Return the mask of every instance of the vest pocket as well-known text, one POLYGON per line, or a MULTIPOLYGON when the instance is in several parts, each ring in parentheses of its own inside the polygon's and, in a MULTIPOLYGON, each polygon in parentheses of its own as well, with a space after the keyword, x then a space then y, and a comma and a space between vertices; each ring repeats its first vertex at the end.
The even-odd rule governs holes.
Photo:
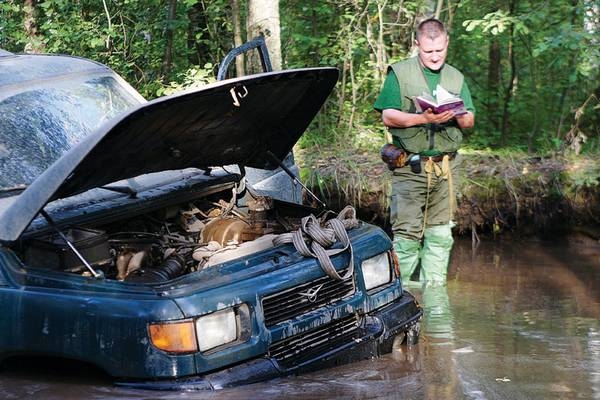
POLYGON ((410 153, 419 153, 427 149, 428 142, 427 139, 427 130, 423 127, 410 127, 412 128, 398 129, 391 129, 394 144, 410 153))
POLYGON ((453 152, 458 150, 462 141, 462 133, 460 129, 452 127, 441 130, 435 133, 435 149, 441 152, 453 152))

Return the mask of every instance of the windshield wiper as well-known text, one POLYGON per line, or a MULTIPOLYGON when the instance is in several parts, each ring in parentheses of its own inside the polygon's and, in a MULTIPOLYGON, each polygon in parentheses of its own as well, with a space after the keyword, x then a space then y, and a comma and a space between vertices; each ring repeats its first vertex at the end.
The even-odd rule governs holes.
POLYGON ((101 186, 100 188, 111 191, 130 195, 132 197, 136 197, 138 192, 132 188, 128 186, 101 186))
POLYGON ((28 185, 22 184, 17 185, 8 187, 0 188, 0 197, 6 197, 14 194, 17 192, 21 192, 27 189, 28 185))

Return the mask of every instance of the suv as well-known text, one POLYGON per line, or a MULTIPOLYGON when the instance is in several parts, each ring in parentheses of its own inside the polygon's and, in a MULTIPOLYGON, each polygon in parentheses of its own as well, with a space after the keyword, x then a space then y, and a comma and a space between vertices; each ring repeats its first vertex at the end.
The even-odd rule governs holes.
POLYGON ((297 186, 295 176, 289 179, 291 189, 257 190, 247 179, 246 169, 292 171, 282 163, 335 86, 339 72, 333 68, 312 68, 270 72, 216 82, 202 88, 148 101, 105 65, 80 58, 54 55, 17 55, 0 50, 0 308, 0 360, 16 356, 42 356, 78 360, 100 367, 124 386, 161 389, 213 389, 262 380, 385 353, 404 340, 413 345, 417 339, 422 311, 412 295, 403 289, 390 240, 382 229, 357 220, 350 206, 338 214, 291 201, 283 196, 297 186))

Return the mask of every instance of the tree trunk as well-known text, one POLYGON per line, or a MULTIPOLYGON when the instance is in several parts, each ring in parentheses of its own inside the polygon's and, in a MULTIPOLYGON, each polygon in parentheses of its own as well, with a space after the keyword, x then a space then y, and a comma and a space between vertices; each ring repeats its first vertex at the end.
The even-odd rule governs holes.
POLYGON ((492 37, 489 47, 488 53, 489 57, 488 72, 488 92, 490 95, 487 105, 488 117, 492 124, 495 131, 499 131, 499 118, 498 114, 499 102, 499 90, 501 82, 501 68, 500 70, 501 60, 500 46, 496 37, 492 37))
MULTIPOLYGON (((509 28, 508 51, 508 55, 510 66, 510 79, 506 88, 504 98, 501 133, 500 142, 501 146, 505 146, 508 140, 508 133, 510 118, 510 112, 509 110, 513 95, 517 84, 518 78, 516 62, 516 58, 514 50, 514 26, 511 24, 509 28)), ((514 0, 509 3, 509 15, 515 15, 515 3, 514 0)))
POLYGON ((168 76, 170 72, 172 64, 173 42, 173 24, 176 18, 177 0, 169 0, 169 8, 166 27, 165 33, 165 37, 166 41, 164 54, 163 58, 162 69, 162 75, 164 81, 168 81, 168 76))
POLYGON ((43 52, 44 48, 43 43, 38 35, 38 26, 35 14, 36 12, 37 0, 25 0, 23 4, 24 18, 24 27, 25 33, 28 39, 24 51, 27 53, 38 53, 43 52))
MULTIPOLYGON (((248 0, 248 7, 247 34, 249 40, 262 34, 265 38, 266 44, 268 49, 273 70, 281 70, 282 64, 280 31, 279 0, 248 0)), ((261 72, 261 67, 257 52, 253 52, 248 59, 253 72, 261 72)))
POLYGON ((189 51, 188 59, 191 65, 199 65, 203 62, 206 62, 211 52, 211 48, 205 44, 209 42, 210 38, 206 35, 208 23, 204 2, 199 1, 188 9, 188 16, 189 22, 187 36, 187 47, 189 51))
POLYGON ((439 20, 440 18, 443 5, 443 0, 437 0, 437 4, 435 10, 434 17, 439 20))
MULTIPOLYGON (((232 16, 233 21, 234 39, 234 46, 237 47, 241 46, 243 42, 241 24, 240 7, 239 0, 231 0, 232 16)), ((243 53, 242 54, 235 58, 236 72, 236 77, 245 76, 244 57, 243 53)))
MULTIPOLYGON (((559 118, 557 124, 556 137, 561 139, 563 127, 564 121, 568 113, 570 113, 570 110, 565 110, 566 101, 573 87, 573 83, 569 81, 564 87, 561 93, 558 107, 559 113, 559 118)), ((578 0, 571 0, 572 6, 571 22, 571 27, 575 27, 577 23, 578 13, 578 7, 577 9, 578 0)), ((568 65, 567 71, 573 71, 577 61, 578 54, 574 51, 568 65)))
MULTIPOLYGON (((316 11, 317 5, 318 0, 313 0, 311 7, 312 11, 310 21, 311 19, 311 33, 313 38, 319 37, 318 32, 318 16, 316 11)), ((318 45, 316 45, 311 46, 312 60, 313 65, 318 65, 320 58, 320 50, 318 45)))
POLYGON ((508 46, 508 54, 510 65, 510 74, 511 74, 508 85, 505 90, 503 106, 502 125, 501 130, 500 145, 505 146, 508 140, 508 132, 510 116, 509 108, 511 103, 517 80, 516 62, 513 45, 513 29, 511 25, 509 29, 510 35, 508 46))

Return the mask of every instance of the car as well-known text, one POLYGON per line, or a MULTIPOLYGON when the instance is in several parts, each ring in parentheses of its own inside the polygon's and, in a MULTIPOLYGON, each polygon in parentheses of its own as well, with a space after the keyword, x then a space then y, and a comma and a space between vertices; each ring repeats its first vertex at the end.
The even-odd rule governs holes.
POLYGON ((339 70, 325 67, 262 72, 238 78, 223 79, 199 88, 148 101, 108 67, 90 60, 65 55, 15 54, 2 50, 0 54, 0 308, 0 361, 38 356, 74 360, 98 367, 110 375, 117 385, 136 388, 183 390, 216 389, 270 379, 385 354, 395 346, 417 343, 422 310, 412 294, 404 290, 392 244, 383 229, 359 220, 352 206, 336 212, 289 194, 298 188, 291 151, 336 85, 339 70), (289 173, 286 184, 266 185, 248 180, 249 170, 289 173))

